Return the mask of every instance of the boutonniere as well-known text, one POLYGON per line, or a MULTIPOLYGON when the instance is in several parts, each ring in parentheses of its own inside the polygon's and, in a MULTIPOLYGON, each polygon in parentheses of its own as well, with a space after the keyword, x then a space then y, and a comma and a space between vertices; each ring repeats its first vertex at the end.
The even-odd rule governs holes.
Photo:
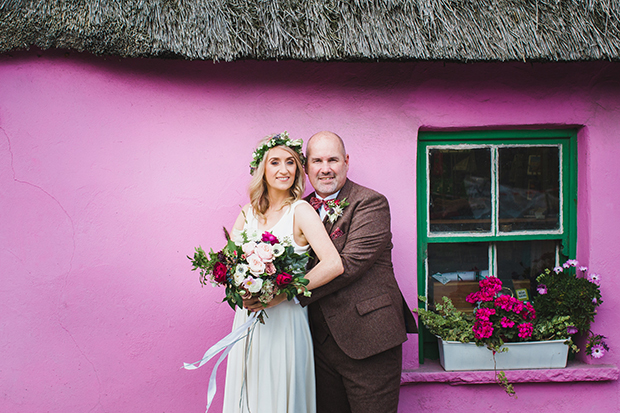
POLYGON ((341 200, 336 199, 330 200, 326 202, 327 210, 327 216, 330 223, 334 223, 338 218, 342 216, 344 208, 350 204, 346 201, 346 197, 341 200))

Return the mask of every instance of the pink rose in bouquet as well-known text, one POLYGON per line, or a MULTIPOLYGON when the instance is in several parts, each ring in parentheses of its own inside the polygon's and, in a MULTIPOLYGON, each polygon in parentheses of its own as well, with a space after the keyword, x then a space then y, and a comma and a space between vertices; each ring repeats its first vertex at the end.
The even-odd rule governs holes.
POLYGON ((269 262, 265 264, 265 272, 266 274, 271 275, 275 274, 277 270, 275 266, 272 262, 269 262))
POLYGON ((243 254, 244 254, 247 256, 249 256, 254 253, 255 249, 257 245, 256 242, 251 241, 253 242, 248 242, 243 244, 242 247, 243 254))
POLYGON ((264 263, 271 262, 273 259, 273 248, 271 244, 267 243, 261 243, 259 244, 258 244, 255 251, 256 253, 264 263))
POLYGON ((247 259, 248 265, 251 273, 257 276, 261 275, 265 270, 265 264, 257 254, 253 254, 247 257, 247 259))

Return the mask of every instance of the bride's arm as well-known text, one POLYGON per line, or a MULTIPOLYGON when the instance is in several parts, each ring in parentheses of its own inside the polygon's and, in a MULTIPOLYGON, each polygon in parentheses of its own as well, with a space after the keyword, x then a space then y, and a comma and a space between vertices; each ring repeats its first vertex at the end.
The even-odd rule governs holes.
POLYGON ((233 227, 233 233, 236 229, 238 231, 242 231, 245 224, 245 222, 246 216, 250 207, 250 204, 246 204, 242 209, 237 218, 233 227))
POLYGON ((295 219, 294 226, 296 239, 301 239, 308 242, 319 260, 318 264, 310 271, 306 274, 306 278, 309 280, 308 289, 311 290, 326 284, 341 274, 344 269, 340 255, 334 246, 326 231, 324 226, 315 210, 308 204, 304 202, 299 204, 295 210, 295 219))

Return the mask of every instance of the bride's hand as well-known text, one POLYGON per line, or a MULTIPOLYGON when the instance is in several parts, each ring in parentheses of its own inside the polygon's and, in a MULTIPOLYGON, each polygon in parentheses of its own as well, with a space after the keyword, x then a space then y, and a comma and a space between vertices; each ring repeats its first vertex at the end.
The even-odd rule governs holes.
POLYGON ((243 299, 243 307, 250 311, 255 312, 263 310, 263 309, 273 307, 277 305, 286 300, 286 293, 282 293, 278 295, 265 306, 255 297, 250 298, 246 299, 243 299))

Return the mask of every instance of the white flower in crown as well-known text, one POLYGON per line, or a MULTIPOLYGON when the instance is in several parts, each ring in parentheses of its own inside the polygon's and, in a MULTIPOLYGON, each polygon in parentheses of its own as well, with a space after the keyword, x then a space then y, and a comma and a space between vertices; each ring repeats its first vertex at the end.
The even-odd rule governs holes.
POLYGON ((250 163, 250 172, 252 175, 262 161, 265 155, 271 148, 281 145, 290 147, 298 153, 302 165, 306 164, 302 149, 303 143, 302 139, 290 140, 288 132, 285 131, 273 136, 266 142, 257 148, 255 150, 252 155, 252 160, 250 163))

